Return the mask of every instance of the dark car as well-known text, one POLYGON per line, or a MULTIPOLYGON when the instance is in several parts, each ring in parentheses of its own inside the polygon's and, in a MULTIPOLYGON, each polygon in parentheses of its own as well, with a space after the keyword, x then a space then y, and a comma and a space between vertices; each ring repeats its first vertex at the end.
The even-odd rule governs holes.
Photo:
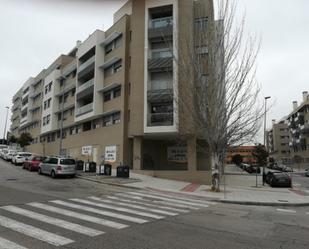
POLYGON ((261 172, 260 167, 256 165, 251 165, 245 168, 247 169, 245 169, 248 173, 253 174, 251 173, 256 173, 260 174, 261 172))
POLYGON ((28 160, 25 161, 23 165, 23 169, 28 169, 30 171, 37 171, 41 162, 45 159, 45 157, 39 156, 34 156, 32 157, 28 160))
POLYGON ((276 171, 273 170, 269 171, 266 173, 265 180, 266 183, 270 184, 270 181, 274 174, 279 173, 283 173, 280 171, 276 171))
MULTIPOLYGON (((268 182, 271 187, 292 187, 292 182, 291 178, 287 173, 279 172, 273 172, 268 179, 269 182, 268 182)), ((266 175, 266 179, 267 181, 267 177, 266 175)))

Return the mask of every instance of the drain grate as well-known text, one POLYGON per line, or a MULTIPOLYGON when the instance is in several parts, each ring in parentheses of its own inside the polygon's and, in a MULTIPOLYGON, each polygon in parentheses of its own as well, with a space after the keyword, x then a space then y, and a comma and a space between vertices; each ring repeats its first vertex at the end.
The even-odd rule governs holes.
POLYGON ((8 178, 10 179, 6 179, 6 181, 15 181, 19 179, 14 178, 8 178))
POLYGON ((277 200, 280 202, 288 202, 290 201, 284 200, 277 200))

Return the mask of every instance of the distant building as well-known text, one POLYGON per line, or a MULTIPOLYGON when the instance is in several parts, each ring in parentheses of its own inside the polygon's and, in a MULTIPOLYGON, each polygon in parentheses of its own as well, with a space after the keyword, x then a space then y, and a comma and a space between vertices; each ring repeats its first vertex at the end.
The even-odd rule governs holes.
POLYGON ((234 147, 229 147, 228 149, 228 153, 226 161, 227 164, 231 164, 233 163, 232 160, 233 156, 238 154, 242 156, 243 160, 243 163, 252 164, 258 163, 257 162, 253 155, 253 154, 255 147, 256 146, 236 146, 234 147))
POLYGON ((289 164, 291 161, 289 142, 290 138, 290 133, 288 125, 287 126, 286 122, 284 117, 281 121, 277 122, 273 120, 271 129, 267 131, 266 136, 266 141, 267 149, 269 153, 269 157, 274 159, 277 163, 278 162, 285 164, 289 164))
POLYGON ((293 111, 286 117, 286 122, 290 130, 290 139, 289 143, 290 149, 290 154, 292 159, 297 166, 301 167, 305 167, 309 166, 309 101, 308 92, 304 90, 303 95, 303 99, 299 106, 296 100, 293 103, 293 111))

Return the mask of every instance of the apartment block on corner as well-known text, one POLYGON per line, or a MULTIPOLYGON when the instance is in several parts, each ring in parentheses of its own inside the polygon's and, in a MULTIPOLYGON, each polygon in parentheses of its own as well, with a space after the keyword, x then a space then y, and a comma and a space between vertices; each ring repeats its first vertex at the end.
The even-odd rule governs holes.
POLYGON ((290 140, 290 130, 286 122, 286 118, 284 118, 278 122, 275 121, 277 120, 272 120, 272 128, 266 132, 266 143, 269 154, 269 157, 273 158, 275 161, 281 163, 286 164, 290 164, 291 162, 290 148, 289 144, 290 140))
POLYGON ((296 165, 300 167, 307 167, 309 164, 309 96, 307 91, 303 91, 303 98, 300 104, 296 101, 293 102, 293 110, 287 117, 286 122, 290 130, 290 139, 289 146, 290 144, 291 157, 296 165))
MULTIPOLYGON (((209 183, 211 176, 211 158, 205 141, 196 133, 189 129, 186 110, 180 103, 179 99, 186 94, 181 86, 188 81, 181 77, 182 66, 176 63, 173 57, 187 53, 195 53, 194 45, 191 50, 183 44, 187 37, 194 37, 194 33, 207 31, 207 22, 214 20, 212 0, 195 1, 191 0, 130 0, 114 14, 114 24, 106 31, 96 30, 83 42, 78 41, 70 52, 57 58, 50 66, 43 70, 35 77, 30 77, 13 97, 12 119, 11 132, 16 136, 28 131, 33 137, 33 142, 27 149, 35 153, 47 155, 61 154, 85 161, 89 160, 99 163, 107 159, 114 167, 120 164, 128 165, 137 172, 167 178, 209 183), (197 7, 200 10, 198 14, 194 11, 197 7)), ((207 48, 198 52, 207 54, 207 48)), ((209 32, 209 40, 214 36, 209 32)))

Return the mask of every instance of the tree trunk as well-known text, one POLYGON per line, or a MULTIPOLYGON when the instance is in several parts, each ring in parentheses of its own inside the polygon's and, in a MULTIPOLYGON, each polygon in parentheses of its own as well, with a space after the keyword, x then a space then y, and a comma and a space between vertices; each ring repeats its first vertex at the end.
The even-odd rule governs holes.
POLYGON ((211 188, 213 190, 211 191, 220 192, 220 170, 222 163, 220 159, 220 157, 217 153, 213 153, 213 158, 211 172, 212 170, 212 184, 211 188))

